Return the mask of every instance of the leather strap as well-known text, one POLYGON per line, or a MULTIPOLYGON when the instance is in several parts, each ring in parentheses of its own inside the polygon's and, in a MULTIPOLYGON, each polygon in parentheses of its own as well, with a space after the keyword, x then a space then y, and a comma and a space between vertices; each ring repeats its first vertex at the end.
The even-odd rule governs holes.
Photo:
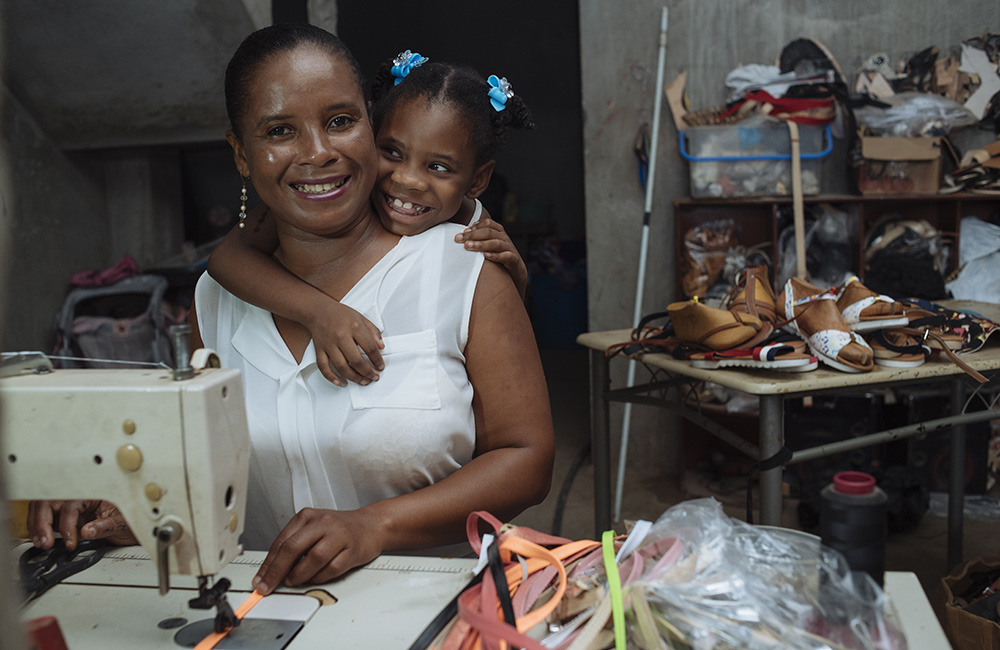
POLYGON ((602 540, 603 557, 608 586, 608 590, 612 605, 612 616, 616 650, 625 650, 626 646, 624 607, 621 581, 617 564, 615 560, 614 541, 614 531, 608 530, 603 533, 602 540))
POLYGON ((963 361, 953 352, 949 348, 946 342, 937 334, 926 329, 898 328, 892 328, 907 334, 919 337, 927 337, 933 339, 939 343, 941 351, 945 353, 949 360, 969 375, 979 383, 988 383, 988 379, 963 361))
POLYGON ((794 231, 796 252, 796 274, 800 279, 807 280, 804 215, 804 205, 802 185, 800 136, 798 126, 795 121, 785 120, 790 134, 791 148, 791 165, 794 231))
MULTIPOLYGON (((255 589, 234 612, 236 619, 242 619, 264 596, 255 589)), ((223 632, 212 632, 196 645, 194 650, 211 650, 224 638, 228 635, 232 628, 223 632)))

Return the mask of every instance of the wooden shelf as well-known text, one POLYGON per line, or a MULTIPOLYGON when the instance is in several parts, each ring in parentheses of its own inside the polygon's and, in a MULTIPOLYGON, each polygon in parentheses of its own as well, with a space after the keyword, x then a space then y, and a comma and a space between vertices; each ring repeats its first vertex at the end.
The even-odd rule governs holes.
MULTIPOLYGON (((807 215, 812 205, 828 204, 847 215, 853 231, 849 233, 852 271, 864 279, 865 250, 869 233, 883 218, 895 215, 908 219, 926 221, 940 232, 950 247, 946 272, 954 271, 958 257, 958 243, 961 221, 966 216, 987 220, 1000 211, 1000 196, 962 193, 949 195, 935 194, 881 195, 819 195, 803 197, 807 215)), ((688 198, 676 200, 674 206, 677 265, 675 271, 675 289, 679 300, 690 297, 684 286, 685 234, 693 228, 721 220, 731 220, 734 226, 734 244, 745 247, 762 246, 777 268, 780 262, 777 247, 782 222, 791 221, 793 205, 791 196, 727 199, 705 198, 694 199, 688 198)))

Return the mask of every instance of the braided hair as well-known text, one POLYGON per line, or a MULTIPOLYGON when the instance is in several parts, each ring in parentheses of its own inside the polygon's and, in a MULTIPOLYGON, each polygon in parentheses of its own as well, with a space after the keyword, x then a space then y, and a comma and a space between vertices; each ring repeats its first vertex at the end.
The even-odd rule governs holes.
POLYGON ((425 98, 429 101, 449 104, 462 116, 469 131, 470 140, 476 150, 476 161, 479 165, 491 159, 506 145, 508 128, 535 129, 530 111, 519 95, 508 98, 503 110, 497 112, 491 104, 488 95, 491 85, 472 67, 430 61, 413 68, 398 85, 391 71, 394 62, 388 61, 381 65, 372 83, 371 94, 373 102, 372 119, 375 134, 400 101, 425 98))
POLYGON ((365 85, 364 77, 354 56, 345 44, 335 35, 321 28, 306 24, 277 24, 257 30, 245 38, 228 63, 225 75, 225 101, 231 129, 237 136, 241 137, 240 122, 246 110, 253 77, 260 66, 273 55, 293 50, 302 45, 314 46, 332 55, 340 56, 350 68, 354 79, 362 91, 365 85))

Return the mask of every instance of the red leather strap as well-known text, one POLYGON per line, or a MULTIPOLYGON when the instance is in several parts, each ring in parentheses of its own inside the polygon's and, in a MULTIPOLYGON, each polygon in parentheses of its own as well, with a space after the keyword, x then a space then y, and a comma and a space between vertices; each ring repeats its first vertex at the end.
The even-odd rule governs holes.
POLYGON ((466 528, 467 537, 473 551, 478 556, 481 552, 481 540, 478 530, 479 521, 481 520, 487 523, 493 530, 496 537, 500 537, 500 531, 503 526, 502 522, 491 514, 485 511, 473 511, 467 519, 466 528))

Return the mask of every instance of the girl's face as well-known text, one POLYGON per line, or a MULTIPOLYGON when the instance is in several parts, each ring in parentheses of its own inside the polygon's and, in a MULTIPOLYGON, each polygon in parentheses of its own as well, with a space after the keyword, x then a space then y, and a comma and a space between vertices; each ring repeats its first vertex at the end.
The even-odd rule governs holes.
POLYGON ((329 236, 345 231, 370 213, 369 200, 374 184, 377 162, 363 94, 348 63, 339 56, 310 45, 302 45, 293 50, 276 54, 259 65, 249 88, 248 103, 240 124, 242 137, 227 133, 240 174, 250 177, 259 196, 280 221, 298 231, 317 236, 329 236))
POLYGON ((375 140, 379 156, 378 175, 373 201, 384 226, 395 234, 412 235, 454 218, 460 209, 464 198, 476 198, 486 189, 494 165, 493 160, 477 166, 475 148, 469 138, 461 116, 448 103, 432 102, 425 98, 415 98, 398 104, 384 119, 375 140))

